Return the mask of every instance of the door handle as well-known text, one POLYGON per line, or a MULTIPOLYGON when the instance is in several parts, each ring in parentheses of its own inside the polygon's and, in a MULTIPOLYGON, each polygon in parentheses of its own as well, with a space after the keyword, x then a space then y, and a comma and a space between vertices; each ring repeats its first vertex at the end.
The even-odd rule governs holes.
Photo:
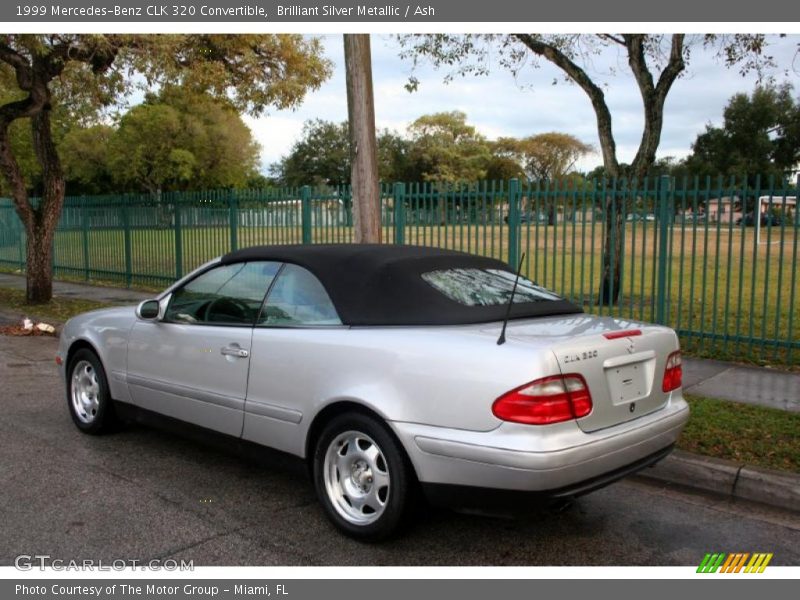
POLYGON ((239 358, 247 358, 249 355, 249 351, 240 347, 233 345, 235 346, 228 346, 221 348, 221 353, 222 355, 238 357, 239 358))

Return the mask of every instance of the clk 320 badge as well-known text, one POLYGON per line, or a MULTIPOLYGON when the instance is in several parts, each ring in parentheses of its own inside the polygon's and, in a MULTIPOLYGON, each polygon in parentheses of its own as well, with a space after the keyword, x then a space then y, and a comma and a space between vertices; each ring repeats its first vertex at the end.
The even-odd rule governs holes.
POLYGON ((595 358, 599 355, 597 350, 589 350, 581 353, 577 353, 564 356, 563 361, 565 363, 570 363, 595 358))

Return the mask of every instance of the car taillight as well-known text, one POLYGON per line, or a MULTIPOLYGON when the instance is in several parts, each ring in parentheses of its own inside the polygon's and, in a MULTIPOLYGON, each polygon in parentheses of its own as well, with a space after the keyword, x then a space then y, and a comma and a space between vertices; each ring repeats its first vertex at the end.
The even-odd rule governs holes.
POLYGON ((499 397, 492 406, 492 412, 498 419, 526 424, 545 425, 583 417, 589 414, 592 409, 591 395, 583 377, 579 373, 544 377, 514 389, 499 397))
POLYGON ((670 392, 681 387, 682 383, 682 363, 680 351, 675 351, 669 355, 667 360, 663 378, 662 387, 663 392, 670 392))

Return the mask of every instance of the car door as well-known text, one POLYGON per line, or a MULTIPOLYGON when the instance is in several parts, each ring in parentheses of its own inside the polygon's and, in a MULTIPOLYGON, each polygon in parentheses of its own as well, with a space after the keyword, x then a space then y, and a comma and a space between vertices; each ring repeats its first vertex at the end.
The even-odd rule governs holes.
POLYGON ((311 272, 300 266, 287 263, 281 270, 269 292, 253 333, 252 346, 254 359, 250 369, 243 438, 290 453, 302 454, 304 438, 300 433, 299 426, 305 416, 310 415, 316 404, 330 392, 333 364, 329 358, 347 350, 341 346, 343 327, 335 308, 322 284, 311 272))
POLYGON ((264 297, 280 266, 276 262, 255 261, 217 266, 202 273, 172 293, 163 319, 154 321, 138 320, 132 330, 128 344, 127 381, 133 402, 140 407, 230 435, 240 436, 242 431, 244 404, 246 396, 253 326, 261 310, 264 297))

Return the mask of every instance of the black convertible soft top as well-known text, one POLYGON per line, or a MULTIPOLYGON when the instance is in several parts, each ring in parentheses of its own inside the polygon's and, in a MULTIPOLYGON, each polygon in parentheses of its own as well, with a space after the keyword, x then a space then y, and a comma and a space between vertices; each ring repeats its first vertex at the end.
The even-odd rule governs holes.
MULTIPOLYGON (((421 274, 431 271, 452 268, 498 269, 513 272, 506 264, 498 260, 446 249, 404 245, 358 244, 319 244, 315 245, 282 245, 250 247, 227 254, 220 259, 223 264, 261 260, 277 261, 296 264, 311 271, 326 288, 342 322, 351 326, 378 325, 450 325, 501 321, 505 316, 507 306, 467 306, 450 299, 423 280, 421 274)), ((566 300, 545 300, 536 302, 514 303, 510 318, 520 318, 578 313, 583 311, 566 300)))

